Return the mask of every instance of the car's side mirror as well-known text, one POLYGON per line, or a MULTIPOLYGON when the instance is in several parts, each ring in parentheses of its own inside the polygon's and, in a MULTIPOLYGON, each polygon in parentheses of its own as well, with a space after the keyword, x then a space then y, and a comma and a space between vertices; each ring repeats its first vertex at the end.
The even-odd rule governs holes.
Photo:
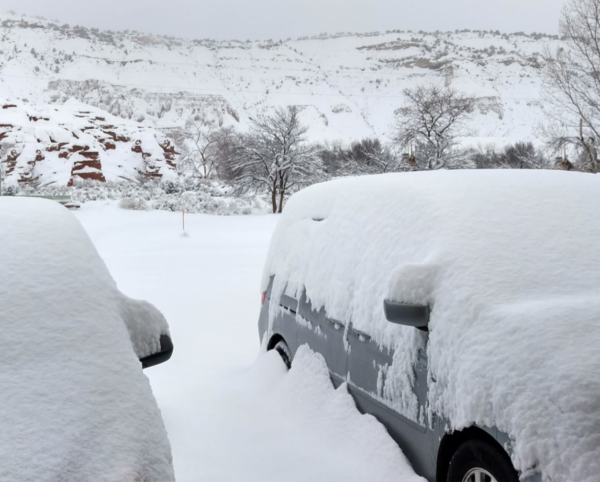
POLYGON ((423 331, 427 331, 430 315, 430 308, 426 305, 407 304, 389 300, 384 300, 384 311, 387 320, 392 323, 415 327, 423 331))
POLYGON ((160 351, 158 352, 140 359, 143 369, 157 365, 165 362, 170 359, 172 355, 174 347, 171 338, 167 335, 160 335, 160 351))

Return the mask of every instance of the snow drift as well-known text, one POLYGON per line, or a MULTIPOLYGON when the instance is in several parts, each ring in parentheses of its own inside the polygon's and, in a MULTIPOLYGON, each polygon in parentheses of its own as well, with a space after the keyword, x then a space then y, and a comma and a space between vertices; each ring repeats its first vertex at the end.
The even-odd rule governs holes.
POLYGON ((417 349, 426 341, 414 329, 386 323, 383 311, 383 299, 430 304, 432 308, 428 346, 429 370, 429 411, 449 419, 453 430, 476 424, 497 427, 513 439, 513 463, 526 474, 541 469, 545 481, 595 481, 600 470, 600 354, 600 263, 599 182, 596 176, 580 173, 517 171, 445 171, 400 174, 344 179, 313 186, 291 197, 275 232, 263 277, 263 290, 275 275, 271 303, 277 305, 280 293, 298 294, 303 287, 316 310, 324 306, 329 315, 370 334, 379 344, 395 348, 394 364, 388 374, 389 386, 384 388, 385 402, 415 420, 418 415, 400 403, 400 392, 412 389, 405 383, 396 383, 406 366, 412 366, 417 349))
POLYGON ((121 294, 81 225, 64 207, 50 201, 2 197, 0 201, 0 246, 4 254, 0 263, 0 319, 2 346, 0 357, 0 403, 3 413, 3 425, 0 437, 0 480, 12 481, 115 482, 166 482, 174 480, 169 443, 159 411, 134 349, 142 356, 156 348, 160 334, 169 332, 165 320, 155 308, 146 303, 133 301, 121 294), (142 317, 152 325, 139 326, 142 317))

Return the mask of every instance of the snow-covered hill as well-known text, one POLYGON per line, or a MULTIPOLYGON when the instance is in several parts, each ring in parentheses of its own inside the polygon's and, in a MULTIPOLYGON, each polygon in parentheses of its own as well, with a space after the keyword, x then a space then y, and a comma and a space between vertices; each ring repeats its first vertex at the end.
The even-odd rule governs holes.
POLYGON ((12 102, 35 104, 60 104, 71 98, 103 109, 114 115, 166 131, 181 127, 190 116, 197 116, 205 122, 245 129, 250 117, 263 110, 277 106, 298 105, 303 106, 303 119, 311 125, 310 135, 315 140, 349 140, 373 135, 386 136, 395 122, 395 111, 403 104, 402 89, 427 82, 446 83, 481 98, 472 124, 472 137, 477 141, 483 138, 530 139, 534 125, 543 117, 543 105, 540 100, 541 78, 541 53, 546 45, 556 47, 561 43, 557 37, 489 32, 420 33, 407 31, 361 34, 343 34, 279 41, 234 41, 186 40, 127 31, 110 32, 71 26, 3 13, 0 18, 0 97, 12 102))

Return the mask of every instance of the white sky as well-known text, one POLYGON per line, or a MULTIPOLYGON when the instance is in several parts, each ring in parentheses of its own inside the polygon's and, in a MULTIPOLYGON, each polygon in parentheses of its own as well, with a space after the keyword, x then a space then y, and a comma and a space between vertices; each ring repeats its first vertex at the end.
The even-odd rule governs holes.
POLYGON ((116 30, 130 29, 189 38, 274 39, 344 31, 360 32, 391 29, 438 30, 470 29, 556 33, 560 10, 565 0, 160 0, 0 0, 0 13, 9 9, 31 15, 41 15, 65 23, 116 30))

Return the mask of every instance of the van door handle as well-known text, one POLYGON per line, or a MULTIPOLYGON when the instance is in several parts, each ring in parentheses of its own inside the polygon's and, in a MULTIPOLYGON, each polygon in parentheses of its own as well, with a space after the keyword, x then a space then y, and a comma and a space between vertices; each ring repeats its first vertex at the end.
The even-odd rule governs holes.
POLYGON ((349 329, 349 333, 356 338, 357 338, 362 342, 367 342, 371 341, 372 337, 369 335, 365 333, 353 329, 349 329))

